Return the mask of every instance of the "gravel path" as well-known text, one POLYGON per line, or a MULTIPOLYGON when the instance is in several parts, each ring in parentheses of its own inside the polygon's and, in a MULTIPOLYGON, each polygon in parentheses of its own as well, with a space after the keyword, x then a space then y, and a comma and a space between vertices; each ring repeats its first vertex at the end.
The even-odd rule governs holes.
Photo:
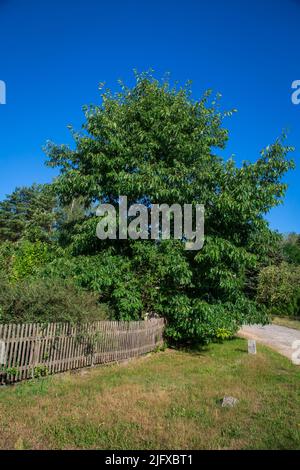
POLYGON ((281 326, 275 325, 269 324, 271 325, 261 326, 260 325, 246 326, 242 327, 239 332, 239 336, 249 339, 254 339, 261 343, 266 345, 274 349, 283 355, 292 360, 292 354, 296 351, 295 346, 293 350, 292 345, 294 341, 298 340, 299 342, 297 349, 298 351, 300 348, 300 331, 293 329, 281 326))

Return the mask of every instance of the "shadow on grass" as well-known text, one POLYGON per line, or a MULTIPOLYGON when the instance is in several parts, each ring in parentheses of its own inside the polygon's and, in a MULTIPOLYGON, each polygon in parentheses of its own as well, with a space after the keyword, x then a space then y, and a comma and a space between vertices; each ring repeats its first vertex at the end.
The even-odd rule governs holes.
MULTIPOLYGON (((207 355, 211 351, 211 347, 217 345, 225 345, 229 343, 233 343, 242 340, 237 336, 224 340, 214 341, 208 344, 191 343, 191 344, 168 343, 168 347, 171 349, 190 354, 194 356, 198 356, 203 357, 207 355)), ((246 354, 248 354, 247 346, 243 347, 239 345, 234 350, 234 351, 246 354)))
POLYGON ((248 351, 244 348, 238 347, 234 349, 236 352, 240 352, 243 353, 248 354, 248 351))
POLYGON ((186 353, 197 356, 202 356, 207 355, 205 354, 209 352, 209 345, 185 344, 178 344, 171 343, 173 344, 167 344, 170 349, 186 353))

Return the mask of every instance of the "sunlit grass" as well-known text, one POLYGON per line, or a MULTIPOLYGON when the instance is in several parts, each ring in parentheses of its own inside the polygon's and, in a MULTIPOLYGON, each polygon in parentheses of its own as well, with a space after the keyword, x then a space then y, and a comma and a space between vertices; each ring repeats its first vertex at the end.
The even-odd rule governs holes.
POLYGON ((292 319, 288 317, 284 317, 274 316, 272 319, 272 323, 276 325, 283 326, 295 329, 300 330, 300 320, 292 319))
POLYGON ((245 341, 240 338, 221 344, 216 344, 203 351, 183 351, 167 350, 125 364, 97 367, 76 373, 59 375, 0 389, 0 447, 23 449, 243 449, 251 448, 268 449, 300 449, 300 369, 278 354, 259 345, 257 356, 248 355, 245 341), (237 406, 231 409, 221 408, 220 401, 224 395, 232 395, 240 400, 237 406))

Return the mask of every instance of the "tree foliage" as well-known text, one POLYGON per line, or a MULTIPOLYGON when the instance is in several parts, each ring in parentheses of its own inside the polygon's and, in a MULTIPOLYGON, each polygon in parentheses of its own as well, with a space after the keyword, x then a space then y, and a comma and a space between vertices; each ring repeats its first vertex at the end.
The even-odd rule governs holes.
POLYGON ((16 188, 12 194, 7 196, 5 200, 0 203, 0 241, 17 241, 21 239, 26 238, 32 241, 49 241, 54 230, 55 216, 55 202, 56 198, 51 189, 51 185, 39 185, 35 184, 29 187, 16 188))
POLYGON ((69 322, 74 323, 107 319, 108 313, 106 307, 99 304, 97 294, 81 289, 69 280, 62 281, 61 279, 41 279, 27 278, 13 283, 0 276, 0 322, 5 323, 40 322, 40 323, 52 321, 57 322, 69 322))
POLYGON ((270 230, 264 216, 272 207, 282 203, 286 188, 281 178, 294 164, 286 158, 291 148, 284 146, 282 137, 264 149, 255 163, 245 162, 239 168, 233 159, 222 159, 218 153, 225 148, 229 133, 223 124, 225 118, 233 112, 221 113, 218 96, 214 101, 209 91, 199 101, 192 100, 190 86, 180 89, 171 87, 168 81, 159 82, 148 74, 136 75, 136 85, 130 89, 121 83, 121 91, 114 95, 108 90, 103 92, 101 105, 85 107, 86 122, 81 133, 74 132, 75 148, 49 143, 47 147, 48 165, 60 168, 60 175, 54 183, 55 190, 63 206, 79 199, 86 209, 80 218, 74 221, 64 243, 67 256, 50 263, 47 270, 57 272, 58 266, 83 285, 98 292, 101 298, 109 301, 118 319, 134 319, 155 313, 167 317, 167 336, 179 341, 206 340, 232 335, 241 324, 268 320, 265 311, 249 292, 248 274, 257 271, 275 249, 277 241, 270 230), (150 208, 152 203, 205 204, 205 246, 200 252, 185 251, 182 241, 166 240, 157 243, 152 241, 112 240, 100 241, 95 237, 96 219, 93 209, 98 203, 105 202, 116 204, 120 195, 127 195, 129 204, 142 202, 150 208))
POLYGON ((281 315, 287 315, 296 316, 300 315, 300 267, 284 262, 277 266, 269 266, 262 269, 259 275, 258 281, 257 300, 267 306, 272 314, 281 315))
POLYGON ((295 233, 290 233, 288 236, 283 239, 282 246, 283 255, 286 261, 293 264, 298 265, 300 265, 300 235, 295 233))

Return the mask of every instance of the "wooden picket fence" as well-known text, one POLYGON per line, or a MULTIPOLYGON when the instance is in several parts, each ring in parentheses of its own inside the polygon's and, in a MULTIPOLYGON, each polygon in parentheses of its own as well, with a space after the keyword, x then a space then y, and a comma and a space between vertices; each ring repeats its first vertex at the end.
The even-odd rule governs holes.
POLYGON ((99 364, 124 360, 144 354, 153 350, 162 344, 163 338, 164 320, 160 318, 150 320, 130 322, 106 321, 100 321, 87 324, 72 325, 68 323, 29 324, 0 324, 0 384, 10 383, 36 377, 99 364))

